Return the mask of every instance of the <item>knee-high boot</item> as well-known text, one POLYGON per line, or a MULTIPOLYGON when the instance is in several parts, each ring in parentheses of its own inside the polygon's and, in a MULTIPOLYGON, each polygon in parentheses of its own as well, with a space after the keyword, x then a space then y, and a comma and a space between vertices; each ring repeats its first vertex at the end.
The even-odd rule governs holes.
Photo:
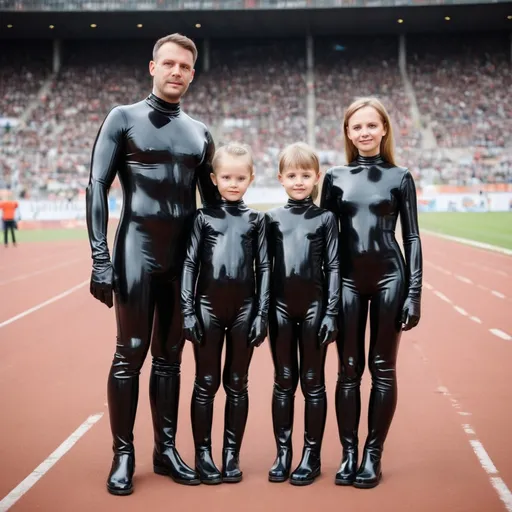
POLYGON ((190 468, 181 458, 176 448, 176 439, 180 386, 180 367, 179 363, 171 364, 160 361, 156 357, 153 361, 150 379, 150 400, 152 413, 155 442, 154 446, 153 461, 155 473, 169 476, 177 483, 188 485, 199 485, 200 481, 195 471, 190 468))
POLYGON ((381 460, 385 442, 394 414, 396 407, 397 396, 396 387, 396 381, 393 376, 385 379, 374 379, 370 396, 368 419, 368 435, 366 440, 361 464, 356 475, 354 486, 360 488, 372 488, 378 485, 382 477, 381 460))
POLYGON ((195 468, 199 478, 202 483, 214 485, 222 483, 222 477, 220 472, 214 462, 212 455, 211 433, 212 427, 214 402, 215 396, 207 392, 195 383, 194 388, 191 405, 191 417, 195 448, 195 468))
POLYGON ((345 382, 338 379, 336 391, 336 411, 339 436, 343 449, 343 455, 341 464, 335 478, 336 485, 352 485, 356 477, 358 458, 358 432, 360 416, 360 380, 351 381, 345 382))
POLYGON ((223 450, 222 481, 229 483, 236 483, 242 481, 243 473, 240 469, 239 456, 248 415, 248 392, 247 387, 237 392, 225 385, 226 393, 225 420, 223 450))
POLYGON ((282 390, 278 384, 274 384, 272 407, 272 414, 274 433, 277 450, 277 454, 274 463, 269 472, 269 481, 274 482, 285 482, 289 477, 293 455, 292 442, 292 438, 294 414, 294 404, 295 398, 293 389, 286 390, 282 390))
POLYGON ((309 390, 305 393, 306 397, 305 404, 305 425, 304 446, 301 460, 298 466, 292 473, 290 477, 290 483, 294 485, 298 485, 302 486, 311 484, 321 474, 321 449, 326 420, 327 404, 325 386, 320 386, 314 390, 309 390))
POLYGON ((133 442, 133 431, 138 401, 139 385, 139 372, 127 375, 122 366, 115 360, 109 373, 107 390, 110 422, 113 439, 113 450, 114 454, 111 469, 107 481, 107 490, 113 495, 127 495, 133 493, 133 486, 132 481, 135 468, 135 458, 133 442))

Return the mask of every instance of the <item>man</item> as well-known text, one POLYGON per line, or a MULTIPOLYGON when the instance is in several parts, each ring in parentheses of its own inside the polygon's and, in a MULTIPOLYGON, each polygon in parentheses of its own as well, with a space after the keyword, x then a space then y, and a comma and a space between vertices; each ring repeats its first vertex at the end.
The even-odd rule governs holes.
POLYGON ((150 396, 155 442, 153 458, 154 472, 170 476, 177 483, 195 485, 200 483, 197 473, 183 462, 175 446, 180 383, 181 356, 184 342, 180 304, 180 276, 187 241, 196 208, 195 188, 198 183, 203 203, 215 203, 220 197, 210 178, 211 162, 215 148, 210 134, 205 125, 192 119, 181 110, 180 101, 193 79, 197 50, 193 41, 179 34, 173 34, 157 40, 148 69, 153 79, 153 91, 147 98, 135 104, 118 106, 111 110, 102 124, 93 148, 89 185, 86 192, 87 220, 93 263, 90 289, 95 298, 112 308, 114 293, 117 324, 117 345, 108 380, 108 398, 114 457, 106 488, 111 494, 122 495, 133 493, 132 479, 135 466, 133 431, 138 398, 139 373, 151 345, 152 363, 150 382, 150 396), (107 240, 108 207, 107 194, 117 173, 124 192, 124 205, 117 232, 111 264, 107 240))
POLYGON ((13 246, 16 246, 15 230, 16 228, 15 212, 19 205, 17 201, 13 201, 11 197, 9 197, 13 194, 9 194, 6 201, 0 201, 0 208, 2 211, 2 217, 4 233, 4 244, 7 249, 8 245, 8 233, 10 229, 12 242, 13 246))

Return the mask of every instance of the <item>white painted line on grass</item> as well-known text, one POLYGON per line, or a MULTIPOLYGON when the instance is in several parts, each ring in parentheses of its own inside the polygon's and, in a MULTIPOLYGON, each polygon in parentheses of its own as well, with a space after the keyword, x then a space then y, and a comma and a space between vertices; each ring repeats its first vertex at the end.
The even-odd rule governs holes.
POLYGON ((468 239, 449 235, 442 234, 422 228, 421 231, 428 234, 460 243, 471 246, 475 247, 489 250, 493 251, 510 256, 512 255, 512 250, 497 246, 468 239))
POLYGON ((462 308, 458 306, 454 306, 454 309, 462 315, 464 316, 468 316, 468 313, 462 308))
POLYGON ((473 284, 473 282, 469 278, 459 275, 455 275, 456 278, 461 281, 468 284, 473 284))
POLYGON ((489 331, 496 336, 507 341, 508 341, 512 340, 512 336, 506 333, 501 330, 496 328, 489 329, 489 331))
POLYGON ((450 299, 442 293, 436 290, 434 293, 436 295, 442 300, 448 303, 452 303, 451 299, 450 299))
POLYGON ((84 281, 65 291, 60 294, 53 297, 23 312, 0 323, 0 329, 32 313, 44 307, 65 297, 69 295, 75 291, 81 288, 90 282, 89 278, 88 280, 84 281))
POLYGON ((503 293, 493 290, 490 292, 497 297, 502 298, 500 299, 505 299, 506 297, 503 293))
POLYGON ((16 487, 0 501, 0 512, 5 512, 11 507, 45 475, 73 446, 103 415, 103 413, 93 415, 89 416, 86 421, 79 426, 77 430, 70 435, 58 448, 16 487))
POLYGON ((81 257, 58 264, 50 267, 44 268, 40 270, 26 274, 21 275, 4 281, 0 281, 0 286, 2 286, 14 282, 30 278, 37 275, 41 274, 63 267, 71 265, 79 261, 85 260, 81 257))

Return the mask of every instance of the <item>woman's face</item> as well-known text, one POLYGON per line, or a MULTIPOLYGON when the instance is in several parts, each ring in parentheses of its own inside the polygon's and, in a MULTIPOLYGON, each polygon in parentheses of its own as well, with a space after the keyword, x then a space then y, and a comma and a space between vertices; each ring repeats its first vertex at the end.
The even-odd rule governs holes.
POLYGON ((356 111, 348 120, 347 135, 357 149, 360 155, 369 157, 379 155, 382 138, 386 135, 387 131, 380 115, 374 107, 366 106, 356 111))

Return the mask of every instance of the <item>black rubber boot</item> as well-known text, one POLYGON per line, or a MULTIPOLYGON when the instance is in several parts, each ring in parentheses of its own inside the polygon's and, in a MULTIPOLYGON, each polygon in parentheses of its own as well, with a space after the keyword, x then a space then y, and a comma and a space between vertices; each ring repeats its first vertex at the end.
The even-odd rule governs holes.
POLYGON ((154 473, 171 477, 174 482, 185 485, 200 485, 200 480, 196 472, 183 461, 175 445, 180 387, 180 371, 179 364, 169 365, 153 359, 150 381, 150 398, 153 421, 155 445, 153 455, 154 473))

